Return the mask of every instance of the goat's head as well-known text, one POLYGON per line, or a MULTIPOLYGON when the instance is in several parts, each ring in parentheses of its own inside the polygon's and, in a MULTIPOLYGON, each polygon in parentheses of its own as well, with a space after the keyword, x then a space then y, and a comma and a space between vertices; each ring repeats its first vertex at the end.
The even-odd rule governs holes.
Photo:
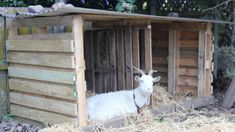
POLYGON ((158 82, 161 78, 160 76, 153 78, 152 76, 153 72, 157 72, 158 71, 150 70, 148 74, 145 74, 143 70, 137 69, 139 68, 134 67, 134 69, 141 73, 141 77, 137 76, 135 76, 135 80, 139 82, 139 87, 142 92, 144 93, 142 94, 148 95, 152 94, 153 90, 153 84, 154 82, 158 82))

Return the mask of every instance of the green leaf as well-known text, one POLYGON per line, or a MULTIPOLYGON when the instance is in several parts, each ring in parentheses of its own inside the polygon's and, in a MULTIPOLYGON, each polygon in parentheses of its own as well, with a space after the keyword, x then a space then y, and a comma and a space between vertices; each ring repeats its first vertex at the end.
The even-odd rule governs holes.
POLYGON ((124 7, 123 7, 121 2, 120 2, 116 4, 115 9, 119 12, 120 12, 124 11, 124 7))
POLYGON ((118 0, 119 2, 124 3, 127 1, 125 0, 118 0))
POLYGON ((136 0, 126 0, 127 2, 132 3, 132 4, 136 2, 136 0))

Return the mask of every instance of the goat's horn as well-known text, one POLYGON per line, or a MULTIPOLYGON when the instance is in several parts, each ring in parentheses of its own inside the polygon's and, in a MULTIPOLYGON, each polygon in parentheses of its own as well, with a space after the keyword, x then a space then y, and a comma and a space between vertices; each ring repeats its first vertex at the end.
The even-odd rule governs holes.
POLYGON ((152 75, 154 72, 157 72, 157 70, 150 70, 148 74, 148 75, 152 75))
POLYGON ((142 74, 140 75, 145 75, 144 71, 140 69, 136 68, 138 67, 133 66, 133 68, 139 72, 140 73, 142 74))

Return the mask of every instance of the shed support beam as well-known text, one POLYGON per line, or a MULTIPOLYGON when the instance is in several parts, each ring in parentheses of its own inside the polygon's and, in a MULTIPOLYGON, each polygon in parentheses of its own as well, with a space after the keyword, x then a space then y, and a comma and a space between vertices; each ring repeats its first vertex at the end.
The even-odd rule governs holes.
POLYGON ((76 68, 75 66, 76 78, 75 82, 77 93, 78 112, 79 122, 80 126, 87 126, 88 124, 87 120, 86 101, 86 88, 85 75, 84 71, 85 71, 84 50, 83 33, 84 18, 80 15, 76 15, 78 16, 74 16, 73 23, 73 31, 75 46, 75 60, 76 68))
POLYGON ((199 51, 198 58, 198 97, 203 97, 205 95, 206 81, 205 82, 206 76, 206 45, 205 30, 200 30, 199 33, 199 46, 198 53, 199 51))
POLYGON ((144 51, 145 55, 145 69, 148 70, 152 69, 152 43, 151 30, 151 26, 150 23, 146 29, 144 29, 144 38, 145 52, 144 51))

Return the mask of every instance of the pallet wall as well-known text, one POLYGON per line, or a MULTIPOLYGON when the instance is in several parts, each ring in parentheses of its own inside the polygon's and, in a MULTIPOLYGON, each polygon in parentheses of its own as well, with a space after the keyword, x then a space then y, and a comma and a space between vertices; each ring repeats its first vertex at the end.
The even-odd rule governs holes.
POLYGON ((164 30, 164 28, 158 28, 160 27, 156 24, 153 24, 152 27, 152 61, 153 69, 158 71, 157 74, 161 76, 160 84, 166 86, 167 86, 168 82, 168 54, 169 36, 169 32, 168 30, 164 30))
POLYGON ((104 29, 93 30, 89 30, 85 32, 85 49, 86 71, 86 75, 87 85, 88 89, 94 92, 99 93, 104 93, 113 91, 117 91, 127 89, 133 89, 133 84, 132 51, 132 30, 131 26, 119 26, 118 28, 104 29))
POLYGON ((62 33, 48 33, 48 26, 61 24, 60 20, 64 18, 70 19, 70 21, 63 21, 63 24, 71 25, 71 17, 52 17, 50 18, 34 20, 30 18, 28 19, 14 20, 9 27, 9 36, 7 42, 7 61, 9 62, 9 66, 8 70, 9 74, 10 104, 10 109, 12 114, 21 117, 53 124, 62 122, 73 121, 77 119, 78 114, 77 97, 73 95, 76 90, 74 79, 75 71, 75 54, 74 40, 72 36, 72 32, 62 33), (35 32, 22 33, 18 32, 23 26, 28 27, 34 26, 35 32))

